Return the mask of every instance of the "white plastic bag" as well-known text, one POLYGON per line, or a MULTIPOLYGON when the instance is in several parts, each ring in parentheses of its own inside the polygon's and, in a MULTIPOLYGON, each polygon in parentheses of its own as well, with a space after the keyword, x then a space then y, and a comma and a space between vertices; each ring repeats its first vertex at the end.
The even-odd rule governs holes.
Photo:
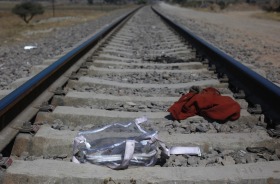
POLYGON ((74 140, 73 151, 73 157, 72 161, 76 163, 85 163, 87 162, 100 165, 104 165, 114 169, 125 169, 129 166, 153 166, 157 161, 158 151, 160 150, 162 156, 168 157, 172 154, 184 154, 201 156, 200 147, 173 147, 167 148, 165 144, 158 139, 158 132, 153 130, 145 131, 140 125, 148 120, 144 117, 143 117, 134 120, 134 122, 126 123, 116 123, 97 129, 82 131, 80 131, 74 140))
POLYGON ((113 169, 124 169, 128 167, 128 165, 145 166, 151 166, 156 163, 157 149, 157 144, 156 139, 153 138, 157 136, 157 131, 146 131, 141 128, 140 124, 148 120, 144 117, 136 119, 134 122, 126 123, 116 123, 102 127, 102 128, 92 130, 82 131, 79 132, 74 141, 73 156, 73 162, 80 163, 89 162, 95 164, 101 165, 105 165, 113 169))

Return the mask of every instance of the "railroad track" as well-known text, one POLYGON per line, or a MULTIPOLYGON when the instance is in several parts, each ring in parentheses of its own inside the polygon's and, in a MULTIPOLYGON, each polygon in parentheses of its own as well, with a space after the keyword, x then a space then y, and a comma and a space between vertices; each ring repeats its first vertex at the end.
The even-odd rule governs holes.
MULTIPOLYGON (((177 24, 170 27, 149 7, 143 7, 134 14, 117 20, 125 20, 119 25, 111 25, 106 28, 108 32, 113 29, 102 41, 97 35, 90 38, 93 43, 84 43, 68 53, 38 75, 44 82, 39 82, 33 79, 33 83, 26 87, 20 87, 11 94, 1 100, 1 149, 5 157, 11 157, 13 161, 12 166, 3 165, 0 177, 3 183, 279 183, 280 161, 280 140, 267 134, 268 121, 272 127, 279 119, 278 109, 273 101, 267 99, 279 100, 279 89, 247 68, 234 63, 231 57, 228 65, 217 62, 230 58, 220 51, 213 53, 216 49, 208 50, 208 44, 203 46, 192 36, 180 31, 177 24), (116 122, 130 122, 142 116, 148 117, 148 123, 143 125, 144 128, 158 130, 160 139, 169 146, 199 146, 202 153, 201 157, 193 156, 172 155, 168 158, 159 160, 154 167, 144 167, 130 168, 120 171, 115 171, 106 167, 89 164, 76 164, 71 162, 73 140, 79 131, 103 126, 116 122), (183 94, 188 92, 194 85, 202 88, 213 87, 219 90, 222 95, 231 97, 241 105, 241 115, 238 120, 221 123, 208 120, 200 116, 194 116, 180 121, 174 121, 167 110, 183 94), (257 85, 259 91, 251 95, 252 90, 250 84, 257 85), (58 66, 62 68, 63 72, 47 71, 58 66), (38 85, 40 90, 30 93, 29 88, 35 89, 38 85), (261 94, 266 89, 270 93, 269 97, 261 94), (73 64, 64 66, 65 60, 73 64), (236 75, 234 68, 242 71, 236 75), (253 104, 260 104, 261 108, 256 108, 253 104), (25 90, 23 98, 19 93, 25 90), (179 31, 182 35, 177 34, 175 30, 179 31), (248 70, 249 74, 242 74, 248 70), (47 76, 53 76, 50 80, 47 76), (81 50, 78 54, 74 52, 81 50), (185 37, 189 39, 189 44, 185 37)), ((36 66, 34 73, 41 70, 46 66, 36 66)), ((45 61, 47 65, 55 61, 45 61)))

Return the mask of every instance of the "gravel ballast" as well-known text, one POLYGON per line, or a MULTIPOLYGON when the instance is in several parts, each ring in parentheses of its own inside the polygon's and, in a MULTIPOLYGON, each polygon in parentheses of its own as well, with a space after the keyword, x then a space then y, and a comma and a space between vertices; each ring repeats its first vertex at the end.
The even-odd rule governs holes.
MULTIPOLYGON (((264 70, 266 73, 265 77, 276 83, 280 83, 280 65, 278 61, 280 51, 279 42, 280 42, 278 33, 280 29, 278 22, 266 20, 260 20, 252 18, 248 18, 242 21, 237 21, 239 13, 217 13, 201 12, 169 5, 162 3, 157 8, 180 23, 186 26, 192 31, 226 52, 238 60, 244 63, 252 64, 258 68, 264 70), (250 22, 253 20, 254 24, 250 22), (245 24, 247 20, 248 25, 245 24), (260 30, 256 32, 252 31, 260 30)), ((111 22, 118 17, 129 10, 116 10, 96 20, 66 28, 55 28, 50 32, 48 37, 43 37, 37 40, 30 40, 29 42, 16 44, 7 46, 3 45, 0 48, 0 90, 9 89, 9 85, 18 78, 28 77, 32 66, 41 64, 44 60, 52 58, 62 53, 89 35, 93 33, 105 25, 111 22), (35 45, 37 49, 25 50, 23 47, 29 45, 35 45)), ((245 15, 241 13, 240 18, 245 15)))
POLYGON ((72 47, 83 39, 92 34, 113 21, 118 17, 129 11, 129 9, 120 9, 111 12, 100 18, 95 20, 73 26, 69 27, 65 27, 57 28, 53 29, 47 36, 42 36, 42 38, 34 40, 31 40, 25 43, 16 43, 12 45, 0 45, 0 90, 9 89, 8 85, 17 79, 27 77, 30 75, 30 70, 32 66, 36 65, 40 65, 44 60, 49 59, 61 54, 66 50, 72 47), (29 45, 36 46, 36 48, 28 50, 25 50, 24 47, 29 45))
POLYGON ((280 36, 279 38, 280 25, 277 21, 258 19, 252 16, 257 13, 263 13, 259 10, 249 11, 225 11, 217 13, 215 12, 209 12, 197 11, 192 9, 184 8, 177 6, 172 6, 165 3, 160 3, 157 7, 160 11, 179 23, 185 26, 194 33, 230 55, 242 63, 251 64, 257 68, 263 70, 266 74, 263 76, 275 83, 280 84, 280 65, 279 61, 280 53, 280 36))

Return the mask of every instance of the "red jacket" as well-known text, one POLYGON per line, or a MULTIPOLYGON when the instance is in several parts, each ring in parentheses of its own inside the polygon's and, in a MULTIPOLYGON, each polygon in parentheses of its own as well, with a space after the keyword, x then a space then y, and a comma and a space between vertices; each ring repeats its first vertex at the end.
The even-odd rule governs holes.
POLYGON ((210 118, 210 119, 218 121, 237 120, 240 116, 240 105, 230 97, 226 96, 221 96, 218 90, 211 87, 207 87, 202 92, 198 93, 190 92, 184 95, 168 109, 174 119, 178 120, 182 120, 195 115, 200 115, 206 118, 210 118))

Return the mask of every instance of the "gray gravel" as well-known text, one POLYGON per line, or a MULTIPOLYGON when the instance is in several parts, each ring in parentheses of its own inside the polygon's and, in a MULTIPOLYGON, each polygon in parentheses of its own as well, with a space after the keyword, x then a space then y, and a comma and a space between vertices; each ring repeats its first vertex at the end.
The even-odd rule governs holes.
MULTIPOLYGON (((43 60, 48 59, 60 54, 67 49, 72 47, 75 44, 104 25, 110 23, 115 18, 127 11, 125 10, 119 10, 114 12, 97 20, 78 25, 68 28, 55 28, 50 34, 49 39, 43 38, 39 40, 32 40, 26 43, 21 43, 17 45, 9 46, 2 45, 0 48, 0 89, 9 89, 8 85, 17 79, 29 76, 30 74, 30 68, 34 65, 41 64, 43 60), (22 48, 27 45, 36 45, 37 49, 27 50, 22 48)), ((251 63, 258 67, 268 71, 266 77, 275 82, 279 82, 280 78, 280 71, 279 67, 275 67, 270 63, 256 63, 256 57, 260 54, 256 54, 260 49, 242 49, 247 45, 246 40, 240 47, 236 47, 233 45, 228 43, 230 39, 233 40, 239 36, 238 34, 228 34, 228 28, 221 28, 209 23, 202 24, 194 19, 183 19, 173 14, 172 17, 181 23, 187 26, 198 35, 203 37, 215 45, 221 48, 236 58, 246 63, 251 63)), ((251 43, 252 41, 257 45, 263 45, 261 40, 256 39, 249 36, 247 38, 251 43)), ((271 52, 280 52, 279 48, 270 48, 271 52)))
POLYGON ((160 73, 155 71, 155 72, 138 73, 122 75, 114 74, 107 74, 105 77, 103 74, 97 75, 95 75, 95 77, 102 78, 108 80, 121 82, 128 83, 143 83, 162 84, 186 83, 189 82, 206 80, 210 78, 213 78, 213 74, 209 73, 194 73, 186 74, 182 75, 181 73, 170 73, 164 72, 166 73, 160 73))
POLYGON ((269 21, 250 18, 250 15, 244 16, 239 12, 228 14, 230 13, 219 13, 200 12, 188 9, 180 8, 176 6, 170 6, 162 3, 161 5, 157 7, 160 11, 167 15, 172 19, 185 26, 194 33, 206 40, 215 46, 225 51, 225 52, 241 62, 254 65, 256 68, 264 70, 266 74, 263 76, 265 77, 273 82, 280 84, 280 70, 278 57, 280 52, 279 41, 279 24, 275 21, 269 21))
POLYGON ((0 50, 0 89, 9 89, 8 85, 17 79, 27 77, 30 75, 30 69, 32 66, 41 64, 44 60, 52 58, 60 54, 64 51, 73 47, 77 43, 89 35, 92 34, 102 27, 116 19, 118 17, 127 12, 128 12, 128 9, 123 9, 114 11, 107 15, 102 17, 99 19, 70 27, 64 28, 54 28, 48 37, 43 37, 37 40, 30 40, 29 42, 17 44, 10 46, 1 45, 0 50), (24 50, 24 46, 28 45, 34 45, 38 48, 29 50, 24 50))
MULTIPOLYGON (((261 149, 264 151, 256 151, 252 152, 249 146, 247 149, 241 150, 224 150, 219 148, 215 148, 206 153, 203 153, 201 157, 186 155, 172 155, 168 158, 162 157, 158 158, 156 165, 163 167, 203 167, 220 166, 224 166, 238 164, 254 163, 259 162, 278 161, 279 157, 276 152, 280 150, 277 149, 273 150, 269 150, 264 147, 256 149, 261 149)), ((19 157, 15 157, 15 159, 29 161, 40 159, 47 159, 65 161, 69 162, 72 157, 66 154, 54 155, 49 155, 47 154, 39 156, 35 156, 31 155, 27 152, 23 152, 19 157)))
MULTIPOLYGON (((174 134, 192 134, 215 133, 237 133, 244 132, 242 133, 257 132, 264 131, 266 128, 266 124, 261 122, 254 121, 249 118, 248 120, 244 119, 245 120, 240 120, 236 122, 228 122, 224 124, 220 124, 216 122, 207 122, 209 121, 199 119, 189 120, 188 119, 180 121, 180 122, 167 119, 163 121, 149 120, 148 123, 143 124, 143 128, 147 130, 156 130, 162 132, 167 132, 171 135, 174 134)), ((50 125, 53 129, 60 130, 69 130, 74 131, 93 129, 100 128, 103 126, 108 125, 111 123, 100 125, 88 124, 84 126, 75 126, 77 127, 69 126, 62 120, 58 119, 51 122, 44 122, 50 125)), ((114 110, 116 109, 111 109, 114 110)))
MULTIPOLYGON (((92 84, 89 86, 85 84, 86 85, 80 86, 82 85, 76 85, 71 88, 66 87, 65 90, 68 91, 72 91, 72 90, 80 92, 94 92, 100 94, 105 94, 117 96, 145 96, 143 95, 144 93, 146 97, 157 97, 155 96, 162 97, 167 96, 174 97, 178 97, 183 94, 184 94, 189 91, 189 87, 185 88, 180 88, 172 89, 165 87, 167 88, 138 88, 134 89, 121 87, 109 86, 105 88, 101 85, 96 84, 92 84)), ((221 94, 231 94, 230 90, 226 88, 217 88, 221 94)))
POLYGON ((237 164, 255 163, 258 162, 276 161, 280 159, 279 158, 276 153, 276 150, 269 150, 264 147, 262 149, 265 151, 256 151, 252 152, 250 148, 249 146, 247 149, 241 150, 223 150, 219 148, 215 148, 206 153, 203 153, 201 157, 185 155, 172 155, 168 158, 166 159, 160 158, 157 165, 161 165, 163 167, 200 167, 219 166, 223 166, 237 164))
POLYGON ((83 108, 89 108, 91 109, 96 108, 108 110, 113 111, 118 111, 137 112, 159 112, 166 111, 171 104, 167 104, 163 102, 144 102, 140 103, 128 102, 117 102, 113 104, 102 104, 86 106, 83 108))

